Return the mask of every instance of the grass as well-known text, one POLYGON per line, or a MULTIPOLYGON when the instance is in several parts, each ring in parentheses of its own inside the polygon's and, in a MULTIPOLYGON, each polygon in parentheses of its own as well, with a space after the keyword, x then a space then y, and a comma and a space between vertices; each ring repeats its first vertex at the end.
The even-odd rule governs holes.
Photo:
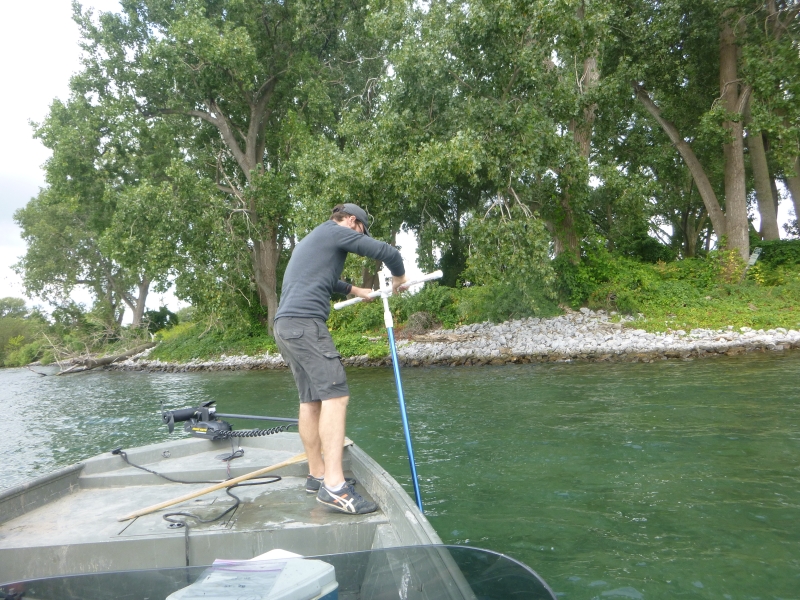
POLYGON ((767 330, 781 327, 787 329, 800 329, 800 283, 766 288, 760 287, 749 281, 742 285, 721 285, 706 291, 694 298, 683 297, 668 305, 660 301, 643 301, 640 306, 645 319, 636 321, 637 327, 653 332, 682 329, 687 331, 694 328, 721 329, 728 326, 767 330))
POLYGON ((217 359, 224 355, 244 355, 255 356, 269 352, 275 354, 278 350, 273 338, 267 334, 266 329, 254 327, 249 330, 227 329, 220 326, 210 326, 206 323, 189 323, 180 324, 170 329, 158 333, 157 337, 161 343, 150 353, 149 358, 170 362, 187 362, 193 359, 206 360, 217 359))

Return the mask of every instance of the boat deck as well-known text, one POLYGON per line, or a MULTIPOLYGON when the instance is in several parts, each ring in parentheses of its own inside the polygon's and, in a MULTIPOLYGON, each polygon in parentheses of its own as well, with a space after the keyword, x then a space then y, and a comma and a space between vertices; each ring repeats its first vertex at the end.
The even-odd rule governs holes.
POLYGON ((245 450, 243 456, 230 462, 230 475, 220 457, 231 453, 231 443, 188 438, 126 451, 131 462, 173 478, 197 483, 171 483, 126 464, 121 457, 108 453, 0 493, 0 582, 64 574, 209 564, 215 559, 248 559, 278 547, 306 556, 350 552, 403 545, 442 543, 399 485, 361 450, 354 446, 345 449, 344 464, 348 476, 355 476, 359 493, 377 502, 380 510, 368 515, 346 515, 319 504, 314 495, 305 492, 306 462, 290 465, 271 473, 283 478, 275 483, 234 488, 242 503, 222 519, 206 524, 187 519, 189 527, 174 527, 162 517, 169 512, 190 512, 203 519, 213 519, 236 502, 222 489, 126 522, 118 519, 140 509, 208 487, 210 483, 241 475, 290 459, 303 451, 298 434, 285 433, 259 438, 247 438, 234 442, 245 450))

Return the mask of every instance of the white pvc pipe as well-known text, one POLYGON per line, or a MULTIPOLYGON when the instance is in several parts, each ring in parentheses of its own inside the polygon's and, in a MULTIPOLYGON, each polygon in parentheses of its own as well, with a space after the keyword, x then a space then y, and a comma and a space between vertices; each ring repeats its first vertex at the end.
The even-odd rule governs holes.
MULTIPOLYGON (((410 287, 414 285, 441 278, 444 275, 440 269, 431 273, 423 275, 416 279, 403 284, 404 287, 410 287)), ((334 304, 334 309, 338 310, 358 303, 364 300, 360 297, 356 297, 345 301, 339 302, 334 304)), ((374 290, 369 295, 370 298, 376 298, 382 295, 382 290, 374 290)))

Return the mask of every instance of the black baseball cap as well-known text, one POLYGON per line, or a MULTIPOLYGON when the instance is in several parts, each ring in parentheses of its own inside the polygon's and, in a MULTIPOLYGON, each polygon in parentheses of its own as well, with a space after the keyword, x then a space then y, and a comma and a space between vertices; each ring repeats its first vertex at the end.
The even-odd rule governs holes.
POLYGON ((364 234, 369 236, 369 217, 368 213, 357 205, 352 203, 345 203, 343 206, 343 210, 349 214, 353 215, 362 225, 364 229, 364 234))

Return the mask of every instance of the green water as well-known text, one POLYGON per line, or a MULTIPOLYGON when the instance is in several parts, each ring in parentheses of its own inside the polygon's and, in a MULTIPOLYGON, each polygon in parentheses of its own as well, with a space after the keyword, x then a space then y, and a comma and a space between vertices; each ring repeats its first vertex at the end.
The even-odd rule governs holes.
MULTIPOLYGON (((429 520, 445 542, 472 545, 504 552, 534 567, 564 599, 659 598, 797 599, 800 591, 800 352, 781 356, 754 356, 687 362, 671 361, 649 364, 571 364, 465 368, 405 369, 403 376, 423 498, 429 520)), ((221 412, 295 415, 295 392, 288 372, 173 374, 107 373, 41 378, 25 370, 0 370, 0 400, 5 428, 0 440, 0 489, 119 445, 130 446, 167 439, 159 418, 159 400, 176 407, 216 398, 221 412)), ((390 369, 349 370, 352 393, 348 434, 410 490, 410 479, 390 369)))

